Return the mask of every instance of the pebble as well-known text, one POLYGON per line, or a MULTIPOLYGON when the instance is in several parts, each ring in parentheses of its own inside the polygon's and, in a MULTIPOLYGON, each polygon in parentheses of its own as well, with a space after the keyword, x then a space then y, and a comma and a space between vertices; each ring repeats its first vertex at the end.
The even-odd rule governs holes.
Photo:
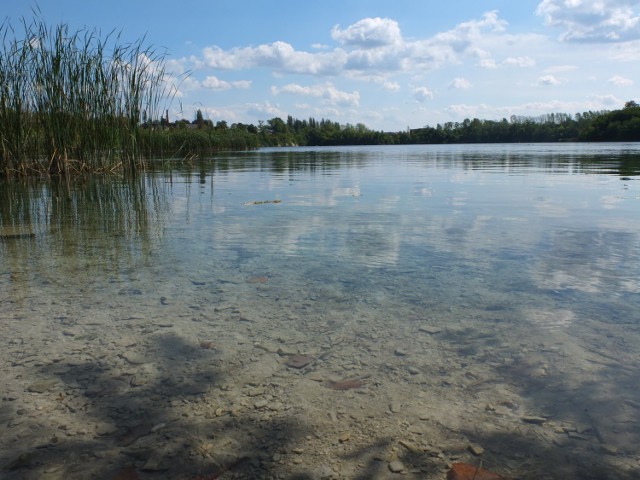
POLYGON ((467 448, 471 453, 477 456, 479 456, 483 454, 484 453, 484 449, 480 446, 474 444, 470 444, 467 448))
POLYGON ((267 406, 269 403, 268 401, 263 399, 264 400, 259 400, 254 403, 254 408, 257 409, 261 409, 267 407, 267 406))
POLYGON ((407 369, 408 372, 413 375, 417 375, 418 374, 422 372, 416 367, 414 366, 408 366, 407 369))
POLYGON ((398 356, 407 356, 408 354, 408 353, 405 349, 401 348, 396 348, 394 352, 395 355, 398 356))
POLYGON ((137 365, 145 363, 145 358, 141 355, 135 352, 125 352, 120 356, 123 358, 129 363, 133 365, 137 365))
POLYGON ((349 431, 346 431, 341 433, 338 439, 340 443, 344 443, 350 440, 351 434, 349 431))
POLYGON ((170 468, 170 464, 166 456, 155 453, 151 455, 151 456, 144 465, 142 469, 145 471, 165 471, 170 468))
POLYGON ((95 428, 96 434, 96 435, 101 436, 107 436, 115 433, 118 429, 114 424, 106 422, 102 422, 97 424, 95 428))
POLYGON ((263 387, 257 387, 255 388, 249 389, 247 392, 247 396, 252 397, 260 396, 265 394, 267 390, 263 387))
POLYGON ((28 386, 27 389, 29 392, 38 393, 43 393, 52 388, 60 382, 55 379, 49 379, 47 380, 40 380, 33 383, 28 386))
POLYGON ((398 443, 404 447, 409 451, 413 453, 421 453, 422 451, 419 447, 412 443, 412 442, 404 440, 400 440, 398 443))
POLYGON ((525 423, 531 424, 535 424, 539 425, 545 423, 547 419, 543 417, 535 416, 524 416, 520 419, 525 423))
POLYGON ((389 408, 390 412, 395 413, 399 413, 401 409, 401 405, 400 402, 396 401, 392 401, 389 406, 389 408))
POLYGON ((395 460, 390 462, 388 466, 390 471, 394 473, 400 473, 406 470, 405 466, 404 465, 401 461, 395 460))

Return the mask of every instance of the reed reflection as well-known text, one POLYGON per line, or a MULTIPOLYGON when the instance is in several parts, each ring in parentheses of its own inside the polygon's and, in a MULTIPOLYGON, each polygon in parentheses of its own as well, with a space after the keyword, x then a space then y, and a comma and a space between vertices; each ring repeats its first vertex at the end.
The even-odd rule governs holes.
POLYGON ((153 177, 117 178, 104 176, 72 182, 65 178, 52 178, 46 181, 30 180, 6 181, 0 185, 0 263, 2 278, 0 284, 6 287, 10 298, 18 299, 37 294, 35 289, 76 284, 79 276, 85 279, 84 285, 112 281, 134 270, 137 265, 148 262, 163 234, 170 209, 164 181, 153 177))

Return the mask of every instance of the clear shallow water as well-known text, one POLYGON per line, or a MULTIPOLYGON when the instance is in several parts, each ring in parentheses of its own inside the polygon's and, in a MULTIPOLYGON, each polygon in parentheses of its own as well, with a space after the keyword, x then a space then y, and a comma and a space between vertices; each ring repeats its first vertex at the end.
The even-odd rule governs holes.
MULTIPOLYGON (((185 352, 149 340, 167 333, 194 345, 211 338, 228 362, 239 351, 258 363, 254 347, 267 345, 324 359, 316 370, 339 377, 370 375, 406 405, 430 390, 447 409, 460 412, 438 419, 447 429, 464 430, 456 419, 489 411, 504 398, 518 397, 516 417, 533 413, 557 421, 555 427, 586 436, 585 452, 603 444, 619 453, 602 461, 637 461, 640 339, 640 144, 492 145, 267 149, 254 152, 223 155, 210 162, 176 165, 170 170, 151 170, 135 181, 100 179, 71 184, 43 182, 0 185, 0 331, 5 343, 5 372, 12 378, 11 391, 20 391, 31 376, 41 375, 47 360, 21 361, 25 369, 16 377, 8 366, 28 350, 40 352, 59 365, 75 352, 82 358, 100 359, 104 368, 121 368, 126 331, 138 353, 174 362, 185 352)), ((226 382, 250 382, 249 374, 226 382)), ((481 439, 496 434, 487 425, 481 439)))

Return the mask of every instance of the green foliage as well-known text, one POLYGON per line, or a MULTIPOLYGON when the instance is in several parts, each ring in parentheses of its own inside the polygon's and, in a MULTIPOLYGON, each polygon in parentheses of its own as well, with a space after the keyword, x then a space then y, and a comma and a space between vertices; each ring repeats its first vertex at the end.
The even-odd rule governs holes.
POLYGON ((155 134, 155 143, 163 145, 162 150, 155 153, 176 157, 209 156, 218 151, 278 146, 380 145, 389 144, 496 143, 586 141, 640 141, 640 108, 629 102, 624 109, 611 112, 583 112, 573 116, 563 113, 555 113, 534 117, 511 116, 509 120, 505 118, 499 121, 474 119, 466 119, 462 122, 448 122, 435 126, 393 133, 369 130, 364 124, 344 125, 325 119, 312 118, 301 120, 288 116, 286 120, 276 117, 255 125, 234 124, 229 127, 225 121, 219 121, 213 126, 212 121, 201 127, 198 112, 191 126, 187 120, 177 122, 172 128, 155 134))
POLYGON ((635 102, 631 101, 626 103, 624 109, 608 112, 596 118, 582 131, 580 136, 581 140, 590 141, 640 141, 640 107, 635 102))

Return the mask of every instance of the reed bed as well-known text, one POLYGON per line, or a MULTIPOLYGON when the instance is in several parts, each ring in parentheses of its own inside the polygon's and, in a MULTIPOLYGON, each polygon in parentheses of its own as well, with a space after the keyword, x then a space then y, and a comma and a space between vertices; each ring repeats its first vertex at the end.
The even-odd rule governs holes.
POLYGON ((144 38, 131 43, 123 43, 120 35, 113 32, 105 36, 94 30, 71 31, 66 23, 51 27, 36 16, 32 21, 21 20, 19 31, 7 20, 0 27, 0 173, 4 176, 38 174, 61 174, 103 172, 121 168, 136 171, 143 163, 143 154, 140 142, 140 125, 144 118, 160 118, 160 103, 167 98, 163 55, 144 45, 144 38))

